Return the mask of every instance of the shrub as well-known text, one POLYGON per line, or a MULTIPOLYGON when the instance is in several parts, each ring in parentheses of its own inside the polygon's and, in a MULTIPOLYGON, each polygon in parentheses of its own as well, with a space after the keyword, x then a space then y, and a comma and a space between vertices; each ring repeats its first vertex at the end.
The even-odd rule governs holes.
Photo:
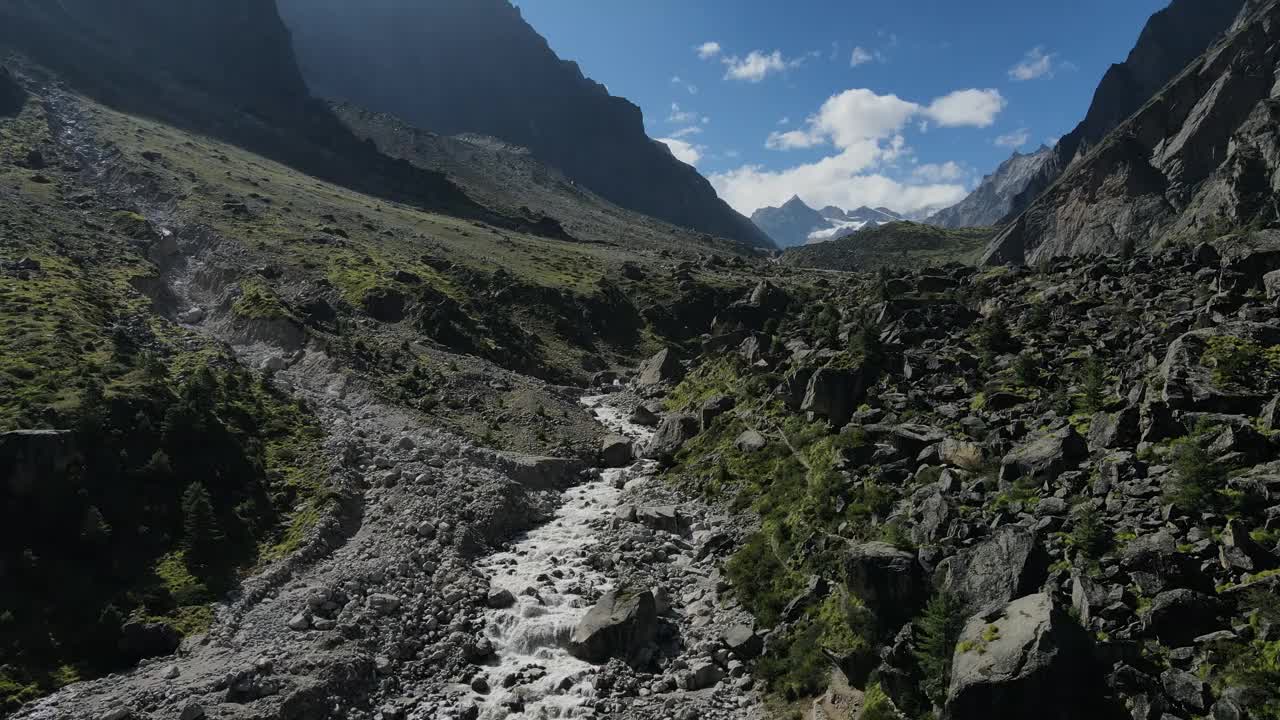
POLYGON ((1166 500, 1184 512, 1193 513, 1217 507, 1222 502, 1218 492, 1226 481, 1226 469, 1212 459, 1203 446, 1201 436, 1180 439, 1173 444, 1171 462, 1176 478, 1167 493, 1166 500))
POLYGON ((915 657, 925 679, 923 691, 936 705, 941 705, 945 698, 949 682, 954 651, 965 623, 962 602, 955 596, 946 592, 940 592, 932 597, 916 624, 917 630, 915 657))
POLYGON ((1090 560, 1096 560, 1111 549, 1113 538, 1102 517, 1092 505, 1087 505, 1076 513, 1075 522, 1068 539, 1069 545, 1078 551, 1086 558, 1090 560))
MULTIPOLYGON (((864 695, 863 711, 860 717, 864 720, 900 720, 900 716, 893 707, 892 703, 881 687, 879 683, 873 683, 868 686, 864 695)), ((850 720, 858 720, 851 715, 850 720)))
POLYGON ((1039 384, 1041 375, 1039 364, 1035 357, 1028 353, 1020 353, 1015 360, 1013 364, 1013 371, 1016 379, 1025 386, 1033 387, 1039 384))
POLYGON ((1082 412, 1093 413, 1100 411, 1105 404, 1107 393, 1107 379, 1105 366, 1100 356, 1093 354, 1086 361, 1082 367, 1080 382, 1082 390, 1082 396, 1079 404, 1082 412))
POLYGON ((999 354, 1013 350, 1017 347, 1003 312, 998 310, 987 317, 978 330, 976 338, 976 345, 988 362, 999 354))
POLYGON ((223 535, 218 525, 210 496, 206 488, 198 483, 192 483, 184 493, 181 504, 184 524, 183 548, 187 564, 194 569, 203 570, 212 567, 219 552, 219 546, 223 539, 223 535))

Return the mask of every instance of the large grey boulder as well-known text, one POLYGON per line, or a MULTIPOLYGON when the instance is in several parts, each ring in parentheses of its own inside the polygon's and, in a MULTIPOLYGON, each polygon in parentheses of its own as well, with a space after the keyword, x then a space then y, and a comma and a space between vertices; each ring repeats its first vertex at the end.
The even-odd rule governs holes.
POLYGON ((1213 586, 1200 571, 1197 559, 1179 551, 1177 541, 1173 534, 1165 530, 1141 536, 1127 543, 1120 551, 1121 566, 1129 575, 1131 580, 1144 595, 1153 596, 1167 589, 1178 587, 1209 590, 1213 586))
POLYGON ((1195 638, 1213 632, 1222 628, 1218 615, 1220 606, 1216 598, 1184 588, 1179 588, 1160 593, 1152 601, 1141 617, 1145 631, 1159 639, 1161 643, 1174 647, 1190 645, 1195 638))
POLYGON ((684 369, 672 349, 664 349, 647 360, 639 367, 635 383, 642 387, 650 387, 666 383, 678 382, 684 375, 684 369))
POLYGON ((1237 338, 1266 348, 1280 343, 1280 329, 1269 324, 1246 322, 1234 322, 1216 327, 1191 331, 1174 340, 1169 346, 1159 370, 1163 384, 1162 399, 1172 409, 1188 411, 1255 415, 1272 396, 1241 387, 1225 387, 1215 380, 1213 370, 1202 362, 1213 338, 1220 337, 1237 338))
POLYGON ((815 371, 809 379, 800 410, 809 414, 811 419, 823 419, 835 427, 841 427, 848 423, 854 411, 862 401, 865 393, 865 379, 862 371, 857 368, 820 368, 815 371))
POLYGON ((1129 406, 1116 413, 1099 412, 1093 417, 1088 434, 1088 447, 1091 452, 1097 453, 1113 448, 1134 446, 1140 438, 1140 409, 1136 406, 1129 406))
POLYGON ((1002 526, 988 540, 962 551, 940 563, 934 572, 941 588, 959 597, 970 614, 976 613, 996 607, 1001 607, 1015 599, 1039 591, 1047 576, 1049 559, 1032 531, 1019 525, 1002 526))
POLYGON ((700 430, 700 423, 698 417, 687 414, 674 414, 667 416, 663 419, 644 452, 645 458, 665 461, 670 459, 683 447, 684 443, 698 434, 700 430))
POLYGON ((1039 481, 1053 480, 1063 472, 1073 468, 1088 455, 1087 443, 1069 424, 1060 429, 1043 435, 1016 448, 1004 457, 1002 464, 1001 480, 1028 478, 1039 481))
POLYGON ((942 720, 1075 720, 1088 716, 1091 701, 1098 695, 1098 679, 1091 662, 1091 641, 1089 635, 1045 594, 1036 594, 1015 600, 1006 606, 971 618, 963 630, 953 658, 951 680, 942 720))
POLYGON ((620 435, 610 435, 603 440, 600 454, 602 465, 607 468, 620 468, 631 464, 634 458, 634 450, 630 439, 620 435))
POLYGON ((887 625, 906 620, 913 616, 927 593, 923 572, 914 554, 881 541, 849 546, 844 555, 846 581, 851 592, 857 597, 887 625))
POLYGON ((653 638, 657 623, 656 603, 650 590, 638 591, 623 589, 608 592, 592 607, 575 628, 570 638, 568 649, 573 656, 591 663, 603 663, 615 657, 634 663, 643 659, 653 638))

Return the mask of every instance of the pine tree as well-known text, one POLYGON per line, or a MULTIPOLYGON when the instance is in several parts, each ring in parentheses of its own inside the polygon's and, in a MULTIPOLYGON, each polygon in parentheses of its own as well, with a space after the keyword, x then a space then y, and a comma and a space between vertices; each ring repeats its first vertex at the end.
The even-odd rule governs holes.
POLYGON ((1081 409, 1087 412, 1096 412, 1102 409, 1107 395, 1106 388, 1107 382, 1105 366, 1098 354, 1089 356, 1082 369, 1081 381, 1083 393, 1081 401, 1081 409))
POLYGON ((185 552, 185 559, 188 566, 194 569, 206 569, 211 566, 218 552, 223 536, 217 522, 209 493, 202 484, 192 483, 184 493, 182 500, 184 531, 182 546, 185 552))
POLYGON ((957 597, 949 593, 939 592, 931 598, 923 614, 917 622, 919 631, 915 653, 917 661, 925 677, 924 689, 929 698, 937 705, 941 705, 945 699, 951 672, 952 659, 956 645, 964 626, 963 605, 957 597))

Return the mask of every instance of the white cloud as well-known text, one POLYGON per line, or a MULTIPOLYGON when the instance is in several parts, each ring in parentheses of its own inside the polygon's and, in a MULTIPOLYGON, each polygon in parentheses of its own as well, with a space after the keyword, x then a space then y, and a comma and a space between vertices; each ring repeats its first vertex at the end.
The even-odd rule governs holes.
POLYGON ((1029 142, 1030 135, 1029 131, 1024 128, 998 137, 993 141, 996 146, 1013 149, 1021 148, 1029 142))
POLYGON ((667 119, 669 123, 685 125, 708 121, 695 111, 683 110, 679 104, 673 102, 671 105, 671 110, 667 119))
POLYGON ((714 57, 720 54, 722 50, 721 46, 718 42, 712 41, 708 41, 696 47, 695 50, 700 58, 706 60, 714 57))
POLYGON ((963 167, 954 161, 949 161, 939 164, 922 164, 914 168, 912 172, 913 178, 930 183, 963 181, 967 175, 963 167))
POLYGON ((1023 59, 1008 71, 1009 77, 1017 81, 1027 81, 1045 76, 1052 77, 1054 72, 1055 55, 1051 53, 1046 53, 1042 46, 1037 46, 1026 53, 1023 59))
POLYGON ((891 95, 880 95, 868 89, 851 89, 830 97, 801 129, 770 133, 765 146, 780 150, 832 145, 837 152, 817 161, 773 171, 759 165, 747 165, 709 177, 722 198, 737 210, 748 214, 761 207, 780 204, 797 193, 814 208, 832 204, 840 207, 887 206, 903 212, 916 212, 949 206, 966 196, 966 169, 954 162, 918 166, 904 179, 893 179, 882 172, 911 154, 901 131, 914 121, 946 127, 989 127, 1006 102, 995 90, 963 90, 938 98, 926 106, 891 95))
POLYGON ((678 138, 669 137, 667 138, 658 138, 657 141, 666 145, 675 157, 682 162, 695 167, 702 157, 702 147, 694 145, 678 138))
POLYGON ((771 74, 779 73, 791 68, 799 67, 803 63, 804 58, 787 60, 778 49, 768 54, 758 50, 753 50, 744 58, 736 56, 729 56, 722 60, 727 67, 725 79, 736 80, 754 83, 759 83, 771 74))
POLYGON ((949 206, 958 202, 968 194, 962 184, 910 184, 901 182, 880 174, 865 174, 878 160, 873 143, 848 150, 814 163, 777 171, 766 170, 760 166, 745 166, 723 173, 712 174, 709 179, 722 198, 741 213, 748 214, 761 207, 781 205, 793 195, 798 195, 812 207, 836 206, 850 209, 864 205, 889 207, 901 212, 912 212, 949 206))
POLYGON ((780 150, 801 149, 813 147, 824 141, 822 139, 802 130, 794 130, 785 132, 771 132, 766 141, 767 149, 780 150))
POLYGON ((874 54, 860 46, 856 46, 852 52, 850 63, 852 67, 857 67, 871 62, 877 59, 878 53, 874 54))
POLYGON ((676 75, 671 78, 671 83, 678 86, 682 86, 691 95, 696 95, 698 92, 698 87, 692 83, 687 83, 680 75, 676 75))
POLYGON ((694 135, 702 133, 703 129, 697 126, 690 126, 681 128, 669 134, 671 138, 682 138, 690 135, 694 135))
POLYGON ((997 89, 969 89, 954 92, 933 101, 925 111, 929 118, 942 127, 958 127, 967 126, 984 128, 992 125, 996 117, 1006 106, 1007 102, 997 89))
POLYGON ((789 125, 791 121, 790 116, 784 116, 778 121, 777 125, 782 126, 789 125))
POLYGON ((1046 145, 1052 148, 1052 147, 1056 146, 1061 139, 1061 136, 1048 136, 1045 141, 1046 145))
POLYGON ((828 98, 816 114, 809 116, 805 129, 771 133, 765 145, 772 149, 808 148, 829 142, 839 148, 846 148, 865 140, 881 140, 896 135, 911 119, 919 117, 922 124, 932 122, 944 127, 989 127, 1006 103, 996 90, 961 90, 936 99, 927 107, 892 95, 880 95, 868 89, 850 89, 828 98))

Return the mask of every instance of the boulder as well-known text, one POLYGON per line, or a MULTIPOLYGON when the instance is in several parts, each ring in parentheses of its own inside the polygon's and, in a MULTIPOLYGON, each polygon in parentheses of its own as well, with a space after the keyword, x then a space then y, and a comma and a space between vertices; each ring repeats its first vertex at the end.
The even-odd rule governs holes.
POLYGON ((1088 434, 1088 448, 1091 452, 1099 453, 1108 449, 1135 446, 1140 437, 1140 409, 1135 406, 1129 406, 1116 413, 1099 412, 1094 415, 1088 434))
POLYGON ((1210 697, 1208 685, 1199 677, 1191 673, 1170 668, 1161 674, 1160 680, 1167 696, 1172 699, 1184 709, 1198 716, 1202 716, 1208 708, 1210 697))
POLYGON ((751 627, 741 624, 737 624, 730 627, 724 632, 723 639, 725 645, 736 658, 744 661, 753 659, 759 656, 763 649, 763 642, 761 638, 751 627))
POLYGON ((1274 300, 1280 298, 1280 269, 1263 274, 1262 281, 1268 300, 1274 300))
POLYGON ((946 431, 927 425, 906 423, 897 425, 881 424, 872 424, 863 426, 863 430, 868 437, 876 442, 889 444, 905 457, 917 457, 925 448, 944 441, 947 437, 946 431))
POLYGON ((941 588, 959 597, 970 614, 1003 606, 1015 599, 1039 591, 1047 576, 1049 561, 1047 554, 1039 544, 1034 532, 1020 526, 1010 525, 999 528, 988 540, 962 551, 940 563, 934 572, 941 588))
POLYGON ((668 461, 683 447, 684 443, 698 434, 700 430, 700 423, 698 417, 688 414, 675 414, 665 416, 644 452, 644 456, 649 459, 668 461))
POLYGON ((1036 594, 1015 600, 1008 605, 971 618, 963 630, 953 658, 951 680, 942 716, 943 720, 1076 720, 1090 715, 1091 704, 1099 694, 1100 682, 1092 665, 1090 636, 1044 594, 1036 594))
POLYGON ((603 440, 600 454, 602 465, 607 468, 621 468, 631 464, 634 458, 633 446, 629 438, 619 435, 610 435, 603 440))
POLYGON ((506 609, 511 607, 515 604, 516 600, 511 591, 503 588, 491 588, 486 595, 486 606, 492 609, 506 609))
POLYGON ((1199 572, 1199 564, 1196 559, 1178 551, 1176 538, 1169 532, 1163 530, 1141 536, 1127 543, 1120 552, 1121 565, 1141 592, 1151 597, 1167 589, 1179 587, 1209 590, 1213 585, 1199 572))
POLYGON ((1175 647, 1189 646, 1195 638, 1219 630, 1222 626, 1218 618, 1219 604, 1215 598, 1184 588, 1180 588, 1159 593, 1141 616, 1144 630, 1157 638, 1164 644, 1175 647))
POLYGON ((622 589, 608 592, 587 613, 578 624, 571 635, 568 650, 574 656, 587 662, 603 663, 616 656, 632 663, 642 658, 653 638, 657 625, 656 605, 651 592, 622 589))
POLYGON ((1235 338, 1265 347, 1280 344, 1280 329, 1269 324, 1246 322, 1234 322, 1211 328, 1195 330, 1185 333, 1170 344, 1159 370, 1163 382, 1162 399, 1171 409, 1188 411, 1256 415, 1270 397, 1245 388, 1223 386, 1215 381, 1212 368, 1206 367, 1202 360, 1214 338, 1224 337, 1235 338))
POLYGON ((675 534, 682 534, 688 525, 676 506, 653 506, 635 509, 635 521, 652 529, 675 534))
POLYGON ((660 421, 660 417, 655 412, 645 405, 641 404, 636 407, 628 417, 628 421, 636 425, 643 427, 656 427, 660 421))
POLYGON ((566 488, 576 481, 586 466, 582 461, 570 458, 544 457, 507 453, 500 456, 500 461, 502 468, 512 480, 530 489, 537 490, 557 490, 566 488))
POLYGON ((684 376, 684 369, 676 356, 674 351, 668 348, 661 351, 648 359, 639 368, 635 383, 641 387, 650 387, 666 383, 678 382, 684 376))
POLYGON ((130 621, 122 625, 119 647, 123 654, 133 659, 138 660, 169 655, 177 650, 181 641, 181 635, 173 628, 167 624, 130 621))
POLYGON ((976 443, 952 438, 947 438, 942 441, 938 447, 939 460, 944 464, 970 471, 980 471, 986 464, 985 452, 981 446, 976 443))
POLYGON ((823 419, 835 427, 841 427, 848 423, 854 411, 862 401, 865 391, 863 372, 857 368, 820 368, 815 371, 809 379, 801 405, 800 410, 809 414, 810 419, 823 419))
POLYGON ((754 430, 746 430, 735 439, 734 446, 740 451, 746 453, 756 452, 763 449, 767 446, 767 439, 760 433, 754 430))
POLYGON ((733 409, 736 405, 736 400, 732 397, 725 395, 718 395, 704 401, 700 409, 700 416, 701 426, 703 430, 708 429, 715 420, 717 418, 733 409))
POLYGON ((1006 481, 1022 478, 1027 478, 1038 481, 1050 481, 1069 469, 1074 469, 1088 454, 1087 444, 1069 424, 1056 431, 1051 432, 1016 448, 1004 457, 1002 463, 1001 479, 1006 481))
POLYGON ((927 593, 923 572, 914 554, 882 542, 871 542, 850 546, 844 554, 845 576, 849 590, 888 625, 907 620, 914 615, 927 593))

